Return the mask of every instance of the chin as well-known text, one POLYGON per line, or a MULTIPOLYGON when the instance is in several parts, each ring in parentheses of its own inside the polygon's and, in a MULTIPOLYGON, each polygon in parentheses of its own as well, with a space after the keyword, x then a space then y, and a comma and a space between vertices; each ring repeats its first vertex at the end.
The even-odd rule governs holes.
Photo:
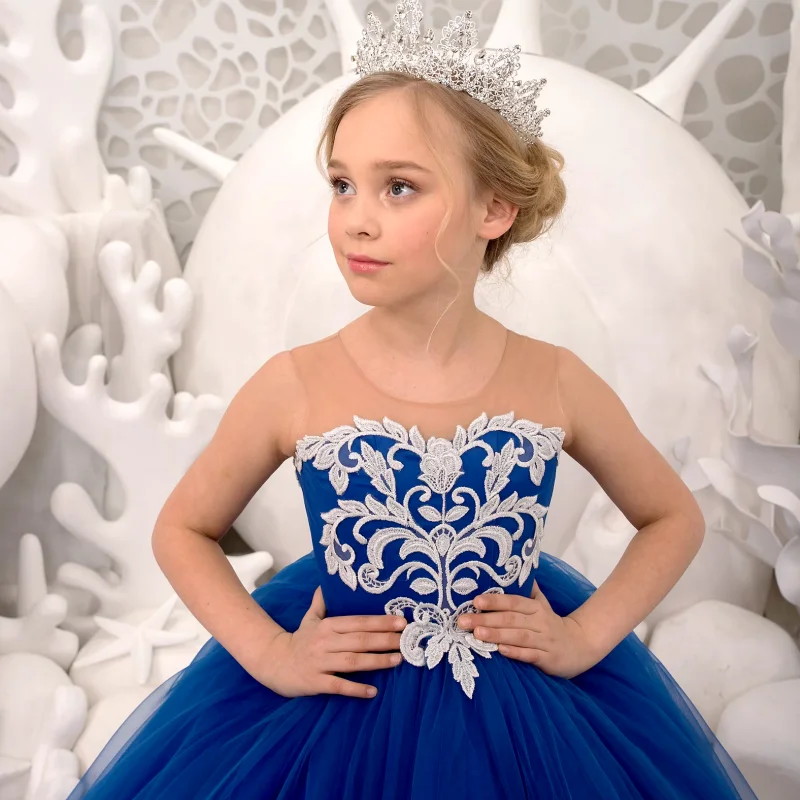
POLYGON ((393 297, 392 293, 380 287, 374 286, 358 286, 358 281, 348 281, 348 288, 353 298, 361 304, 373 307, 385 307, 393 305, 397 302, 397 298, 393 297))
POLYGON ((356 301, 366 306, 386 308, 399 305, 406 301, 408 296, 408 292, 398 292, 392 285, 383 284, 379 281, 375 281, 373 277, 367 277, 363 278, 357 275, 350 275, 345 278, 349 292, 356 301))
MULTIPOLYGON (((351 271, 346 262, 341 271, 349 291, 355 300, 362 304, 374 307, 399 307, 420 296, 436 291, 436 285, 420 273, 393 274, 384 273, 362 275, 351 271)), ((394 264, 388 268, 389 272, 394 269, 394 264)))

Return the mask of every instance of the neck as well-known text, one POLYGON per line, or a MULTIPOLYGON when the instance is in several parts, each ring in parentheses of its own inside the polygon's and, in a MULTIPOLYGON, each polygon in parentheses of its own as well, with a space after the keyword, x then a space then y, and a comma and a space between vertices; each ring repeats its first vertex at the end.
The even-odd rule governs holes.
POLYGON ((469 303, 454 302, 444 314, 441 307, 427 312, 418 309, 416 313, 409 313, 408 309, 375 308, 362 316, 362 333, 367 333, 379 347, 405 358, 439 362, 445 364, 464 351, 473 349, 481 343, 502 331, 502 326, 495 320, 479 310, 470 296, 469 303))

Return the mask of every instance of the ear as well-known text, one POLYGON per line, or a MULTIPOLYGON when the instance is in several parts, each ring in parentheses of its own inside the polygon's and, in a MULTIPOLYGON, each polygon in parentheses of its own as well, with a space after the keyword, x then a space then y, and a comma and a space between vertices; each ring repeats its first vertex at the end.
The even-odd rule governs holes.
POLYGON ((519 207, 492 194, 485 196, 483 208, 482 218, 477 232, 479 236, 488 240, 492 240, 500 237, 511 227, 519 211, 519 207))

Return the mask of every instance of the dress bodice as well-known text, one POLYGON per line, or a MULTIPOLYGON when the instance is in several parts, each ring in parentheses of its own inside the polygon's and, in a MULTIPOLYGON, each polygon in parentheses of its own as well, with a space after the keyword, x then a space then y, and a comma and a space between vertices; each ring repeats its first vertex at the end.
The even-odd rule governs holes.
MULTIPOLYGON (((500 366, 483 392, 465 401, 465 406, 497 408, 506 393, 505 407, 499 414, 485 408, 466 420, 460 403, 432 404, 409 403, 380 393, 349 360, 337 335, 293 351, 306 390, 308 430, 324 426, 320 433, 306 433, 297 442, 294 465, 303 494, 328 614, 399 614, 409 620, 401 639, 401 651, 408 663, 433 667, 447 651, 454 677, 471 697, 475 677, 474 654, 488 658, 497 645, 479 641, 456 625, 460 613, 476 611, 471 599, 485 592, 531 594, 558 462, 565 434, 561 425, 548 425, 524 413, 533 407, 530 397, 515 396, 531 386, 530 374, 539 375, 533 398, 547 397, 556 387, 541 380, 543 353, 531 349, 552 346, 512 333, 500 366), (324 378, 311 362, 322 355, 328 370, 339 364, 338 381, 325 392, 315 391, 324 378), (423 424, 449 419, 453 420, 453 435, 422 435, 423 424), (386 413, 368 417, 360 413, 379 408, 386 413), (328 353, 307 351, 316 347, 328 353)), ((553 419, 558 412, 557 404, 539 407, 553 419)))
POLYGON ((454 625, 456 616, 480 592, 527 594, 534 579, 557 616, 568 616, 590 599, 596 587, 555 555, 538 552, 562 448, 578 455, 572 421, 561 414, 553 356, 561 350, 515 334, 497 372, 480 393, 455 403, 408 403, 381 393, 332 338, 291 350, 266 371, 271 392, 258 392, 259 411, 280 422, 280 441, 270 440, 269 464, 293 456, 313 535, 313 551, 294 560, 251 593, 253 601, 286 633, 300 630, 321 582, 328 614, 403 614, 409 622, 400 636, 401 662, 390 668, 345 668, 343 676, 358 692, 323 685, 302 696, 269 687, 249 671, 213 636, 193 659, 145 697, 82 776, 67 800, 162 800, 173 795, 203 800, 225 796, 243 800, 443 800, 447 798, 615 798, 757 800, 741 773, 667 669, 632 632, 585 672, 566 679, 524 658, 500 652, 454 625))

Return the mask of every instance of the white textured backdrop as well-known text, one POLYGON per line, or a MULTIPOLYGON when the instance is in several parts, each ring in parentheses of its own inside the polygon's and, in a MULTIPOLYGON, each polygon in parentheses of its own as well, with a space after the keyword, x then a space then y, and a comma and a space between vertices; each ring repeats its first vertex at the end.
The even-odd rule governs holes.
MULTIPOLYGON (((161 124, 229 157, 239 157, 267 127, 304 96, 342 73, 337 40, 324 0, 94 0, 110 16, 116 41, 113 76, 100 117, 99 140, 104 159, 113 172, 144 163, 155 178, 156 194, 164 204, 172 235, 183 258, 217 189, 212 179, 169 153, 154 140, 150 129, 161 124)), ((750 205, 759 197, 770 210, 781 208, 780 138, 783 84, 788 60, 791 0, 752 0, 704 70, 690 95, 684 124, 722 164, 750 205)), ((545 0, 542 27, 544 53, 605 76, 629 88, 644 84, 682 51, 726 0, 545 0)), ((433 0, 424 3, 427 24, 439 28, 456 12, 469 8, 474 12, 483 44, 499 11, 499 0, 433 0)), ((67 56, 77 57, 83 46, 75 25, 83 0, 64 0, 60 21, 60 37, 67 56)), ((387 22, 395 2, 353 0, 361 19, 368 8, 387 22)), ((0 172, 9 173, 17 157, 12 143, 0 134, 0 172)), ((8 104, 9 89, 0 82, 0 101, 8 104)))

